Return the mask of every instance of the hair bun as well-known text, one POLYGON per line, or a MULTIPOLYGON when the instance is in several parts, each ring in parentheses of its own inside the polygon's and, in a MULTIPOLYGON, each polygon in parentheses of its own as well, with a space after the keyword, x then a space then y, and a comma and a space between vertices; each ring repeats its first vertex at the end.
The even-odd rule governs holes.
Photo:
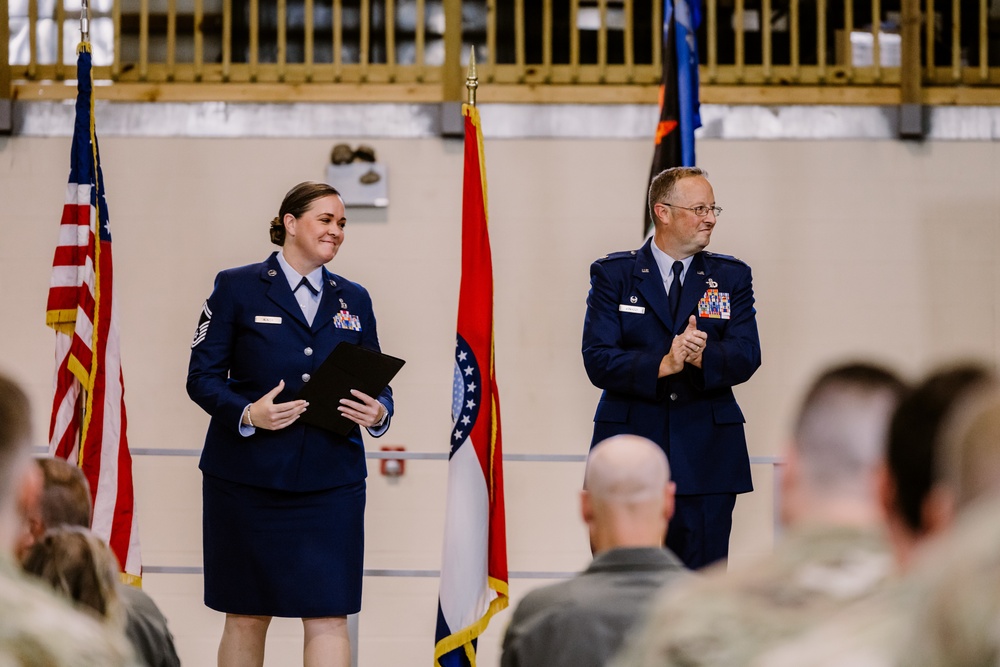
POLYGON ((285 239, 286 232, 283 221, 276 215, 270 222, 270 239, 272 243, 279 246, 283 246, 285 239))

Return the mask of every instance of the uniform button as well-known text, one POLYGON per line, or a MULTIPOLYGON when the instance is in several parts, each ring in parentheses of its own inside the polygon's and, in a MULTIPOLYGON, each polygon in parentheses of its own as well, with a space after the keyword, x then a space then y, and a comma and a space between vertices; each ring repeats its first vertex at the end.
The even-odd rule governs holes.
POLYGON ((301 376, 302 381, 305 382, 309 382, 311 378, 311 374, 305 373, 301 376))
POLYGON ((313 353, 313 349, 310 347, 306 347, 304 350, 304 354, 307 356, 311 356, 313 353))
POLYGON ((676 401, 678 397, 679 396, 675 393, 671 393, 669 397, 671 401, 676 401))

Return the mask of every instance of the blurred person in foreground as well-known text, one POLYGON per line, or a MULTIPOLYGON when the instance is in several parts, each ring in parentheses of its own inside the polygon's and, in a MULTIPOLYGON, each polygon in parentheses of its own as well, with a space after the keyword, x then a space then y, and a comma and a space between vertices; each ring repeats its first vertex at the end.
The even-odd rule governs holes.
POLYGON ((878 594, 850 606, 802 636, 763 655, 754 667, 838 667, 842 665, 863 665, 867 667, 890 667, 913 622, 913 613, 923 592, 908 576, 928 544, 952 526, 955 505, 953 491, 942 477, 942 457, 946 454, 941 432, 953 415, 997 380, 983 365, 968 363, 943 368, 931 373, 900 403, 891 422, 886 459, 880 482, 880 491, 886 514, 886 525, 899 577, 878 594))
MULTIPOLYGON (((92 520, 92 503, 89 485, 81 469, 60 458, 39 458, 34 460, 41 477, 41 491, 34 509, 28 513, 27 522, 31 535, 29 545, 38 543, 53 529, 68 527, 87 530, 92 520)), ((124 632, 140 660, 148 667, 179 667, 180 663, 166 618, 152 599, 140 588, 126 584, 115 576, 113 593, 124 619, 124 632)), ((60 536, 60 544, 49 546, 49 550, 66 547, 66 543, 78 542, 83 538, 60 536)), ((28 551, 20 557, 25 568, 39 575, 26 560, 28 551)), ((89 547, 99 557, 102 551, 96 547, 89 547)), ((77 544, 82 550, 87 545, 77 544)))
POLYGON ((745 665, 768 648, 798 634, 847 605, 873 594, 885 585, 890 569, 889 547, 884 538, 875 477, 884 452, 888 422, 905 388, 896 374, 877 366, 859 363, 836 367, 822 374, 807 393, 800 410, 782 474, 781 519, 787 530, 770 554, 749 565, 727 571, 718 566, 704 571, 704 576, 664 592, 653 604, 652 611, 637 635, 630 639, 614 664, 619 667, 648 667, 668 665, 696 667, 745 665))
POLYGON ((957 512, 953 530, 936 543, 920 560, 912 575, 913 583, 919 590, 913 615, 915 619, 898 648, 895 665, 910 667, 939 666, 968 667, 1000 664, 1000 540, 1000 393, 995 388, 958 414, 950 425, 945 441, 944 478, 951 491, 957 512))
POLYGON ((109 667, 132 665, 129 648, 123 636, 73 608, 64 600, 59 598, 46 586, 23 573, 13 558, 24 519, 19 513, 19 497, 23 497, 23 485, 38 479, 30 455, 30 410, 27 398, 18 385, 0 374, 0 664, 39 667, 109 667))
POLYGON ((501 667, 601 667, 615 653, 630 627, 658 589, 687 576, 687 570, 674 554, 662 545, 674 503, 674 490, 666 457, 657 445, 639 436, 623 435, 605 440, 590 451, 585 477, 585 488, 581 493, 581 516, 588 527, 594 560, 586 570, 570 580, 531 591, 521 601, 505 634, 501 667))

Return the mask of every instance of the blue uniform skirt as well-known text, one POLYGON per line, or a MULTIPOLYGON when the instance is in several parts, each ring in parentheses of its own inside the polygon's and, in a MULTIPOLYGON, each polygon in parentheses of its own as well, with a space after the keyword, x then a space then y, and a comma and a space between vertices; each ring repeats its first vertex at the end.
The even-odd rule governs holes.
POLYGON ((361 606, 364 540, 365 481, 314 492, 294 492, 248 486, 203 474, 203 534, 205 605, 218 611, 235 614, 302 618, 340 616, 359 612, 361 606))

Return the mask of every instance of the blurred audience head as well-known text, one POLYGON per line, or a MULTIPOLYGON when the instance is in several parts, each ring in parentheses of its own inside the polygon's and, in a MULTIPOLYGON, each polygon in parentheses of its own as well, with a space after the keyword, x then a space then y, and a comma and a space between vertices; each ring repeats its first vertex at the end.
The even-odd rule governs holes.
POLYGON ((632 435, 621 435, 607 439, 591 449, 586 466, 584 489, 581 495, 581 509, 583 518, 589 527, 592 551, 595 555, 612 548, 652 546, 662 546, 668 523, 674 508, 674 485, 671 481, 667 459, 661 448, 647 439, 632 435))
POLYGON ((890 533, 897 557, 902 565, 907 565, 913 549, 921 540, 944 529, 951 518, 941 512, 940 494, 935 491, 941 482, 942 429, 952 415, 968 398, 996 381, 991 371, 981 364, 967 362, 946 366, 931 372, 903 398, 891 420, 881 492, 890 533))
POLYGON ((62 459, 56 458, 40 458, 35 460, 43 474, 44 482, 41 506, 41 516, 45 529, 63 526, 76 526, 86 528, 90 526, 92 514, 92 503, 89 485, 83 472, 80 468, 62 459))
POLYGON ((798 414, 793 433, 793 439, 782 479, 782 518, 788 523, 815 519, 854 522, 876 521, 879 515, 876 499, 875 472, 883 459, 890 417, 907 387, 895 373, 883 367, 867 363, 851 363, 830 368, 816 379, 806 394, 798 414))
POLYGON ((99 538, 84 528, 68 526, 49 529, 32 547, 23 563, 24 570, 37 576, 47 583, 58 593, 75 602, 77 606, 93 613, 102 621, 119 628, 124 627, 124 618, 116 588, 119 568, 113 553, 99 538))
POLYGON ((38 477, 30 463, 31 421, 29 400, 21 388, 7 376, 0 374, 0 550, 14 554, 26 529, 24 517, 37 500, 38 486, 38 477))
POLYGON ((943 434, 943 454, 941 462, 942 486, 951 497, 955 512, 960 513, 973 503, 990 496, 1000 495, 1000 391, 996 385, 982 386, 958 407, 946 425, 943 434))
POLYGON ((23 479, 16 503, 16 508, 19 519, 19 526, 13 552, 17 562, 22 560, 44 530, 44 525, 41 518, 41 506, 44 480, 42 471, 38 466, 30 465, 25 467, 23 479))
POLYGON ((29 548, 49 529, 62 526, 76 526, 86 528, 90 526, 92 509, 89 485, 82 470, 76 466, 61 458, 36 458, 33 474, 38 480, 35 501, 30 505, 26 504, 23 510, 27 526, 25 534, 20 543, 17 556, 23 562, 29 548))

